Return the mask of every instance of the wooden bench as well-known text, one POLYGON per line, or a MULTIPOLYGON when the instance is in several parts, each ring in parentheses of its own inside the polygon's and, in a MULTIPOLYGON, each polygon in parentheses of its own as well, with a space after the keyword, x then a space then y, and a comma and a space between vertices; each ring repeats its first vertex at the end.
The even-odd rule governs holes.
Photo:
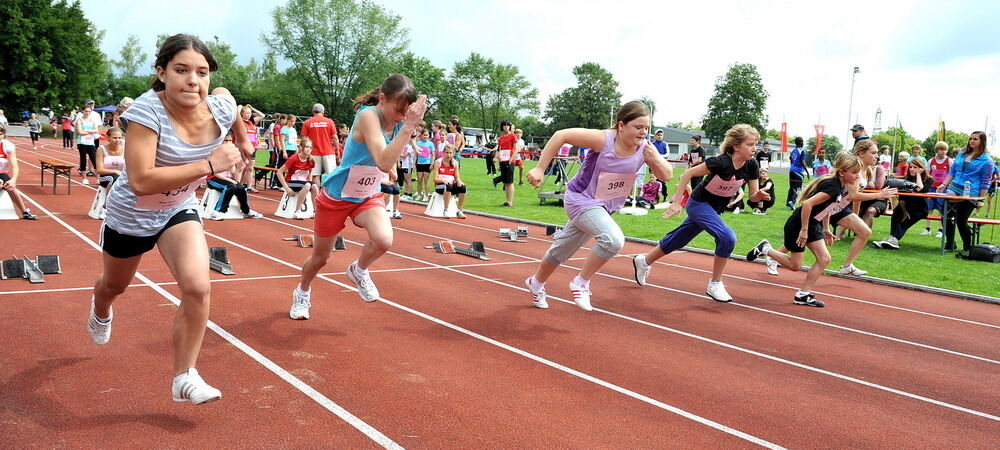
MULTIPOLYGON (((268 178, 269 180, 269 175, 276 174, 278 170, 277 168, 260 166, 253 166, 254 174, 254 188, 256 188, 258 183, 261 179, 268 178)), ((270 188, 270 182, 265 182, 265 189, 270 188)))
POLYGON ((44 186, 44 174, 46 170, 50 170, 53 174, 53 194, 56 194, 57 181, 59 176, 64 176, 67 181, 67 195, 70 194, 72 182, 70 172, 75 165, 64 161, 53 159, 42 159, 39 161, 41 174, 40 181, 40 185, 44 186))
MULTIPOLYGON (((984 225, 1000 225, 1000 219, 996 219, 973 217, 971 217, 967 220, 971 227, 972 235, 972 245, 976 245, 980 242, 981 228, 984 225)), ((939 215, 930 214, 925 218, 929 220, 941 221, 942 217, 939 215)), ((882 214, 886 216, 892 216, 894 210, 887 210, 882 214)))

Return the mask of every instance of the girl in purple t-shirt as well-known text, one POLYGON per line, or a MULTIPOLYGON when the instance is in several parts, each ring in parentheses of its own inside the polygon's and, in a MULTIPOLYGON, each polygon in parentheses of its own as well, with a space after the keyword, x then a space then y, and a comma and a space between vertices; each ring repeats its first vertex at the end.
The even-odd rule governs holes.
POLYGON ((659 179, 670 180, 673 170, 646 139, 650 124, 650 112, 643 102, 633 101, 624 105, 618 112, 615 127, 608 130, 574 128, 557 131, 548 142, 542 152, 537 166, 528 173, 527 179, 536 189, 540 186, 544 171, 560 147, 566 144, 594 149, 577 174, 569 183, 564 198, 565 210, 570 219, 566 226, 553 236, 553 243, 542 259, 534 275, 525 282, 533 296, 534 306, 547 309, 545 283, 557 267, 567 260, 590 238, 597 240, 581 271, 568 285, 576 305, 587 311, 591 311, 589 281, 600 268, 620 251, 624 244, 624 235, 617 223, 611 218, 611 214, 620 209, 633 186, 637 170, 645 163, 650 166, 659 179))

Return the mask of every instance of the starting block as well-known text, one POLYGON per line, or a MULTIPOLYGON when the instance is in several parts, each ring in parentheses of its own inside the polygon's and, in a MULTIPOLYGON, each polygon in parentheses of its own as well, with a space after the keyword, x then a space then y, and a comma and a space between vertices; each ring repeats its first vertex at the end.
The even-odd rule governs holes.
POLYGON ((554 226, 552 225, 548 225, 547 227, 546 225, 546 230, 545 235, 547 236, 551 236, 555 234, 557 232, 563 228, 561 227, 554 226))
POLYGON ((105 206, 108 190, 109 189, 103 186, 99 186, 87 216, 93 219, 104 219, 105 213, 105 206))
POLYGON ((507 242, 519 242, 524 243, 528 241, 524 240, 520 240, 519 237, 527 237, 528 233, 528 228, 525 226, 518 226, 516 230, 513 230, 509 228, 500 228, 498 234, 501 240, 507 242))
POLYGON ((15 208, 9 194, 4 190, 0 189, 0 220, 19 220, 21 216, 19 211, 15 211, 15 208))
POLYGON ((210 268, 224 275, 233 275, 235 274, 230 263, 226 247, 211 247, 209 250, 209 260, 210 268))
POLYGON ((15 257, 9 260, 4 260, 0 266, 0 279, 15 279, 13 278, 27 279, 32 283, 45 283, 44 274, 57 274, 62 273, 60 260, 58 255, 39 255, 34 261, 26 256, 20 259, 15 257))
POLYGON ((455 245, 453 241, 449 240, 445 240, 441 241, 438 241, 424 248, 433 249, 439 253, 443 253, 447 254, 456 253, 476 258, 482 260, 488 261, 490 260, 486 253, 485 247, 483 241, 475 241, 471 242, 469 247, 463 247, 455 245))
MULTIPOLYGON (((298 247, 303 248, 310 248, 314 247, 314 235, 310 234, 306 235, 297 235, 282 239, 285 241, 296 241, 298 247)), ((346 250, 347 248, 343 236, 337 236, 334 245, 334 250, 346 250)))

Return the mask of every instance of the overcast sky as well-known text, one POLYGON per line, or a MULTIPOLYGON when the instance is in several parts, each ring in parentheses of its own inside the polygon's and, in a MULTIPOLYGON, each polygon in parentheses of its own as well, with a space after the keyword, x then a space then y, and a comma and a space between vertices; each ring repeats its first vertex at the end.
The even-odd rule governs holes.
MULTIPOLYGON (((913 135, 921 140, 935 129, 940 116, 949 128, 965 132, 984 129, 991 134, 1000 119, 1000 1, 853 1, 821 2, 699 0, 679 2, 645 1, 464 0, 450 1, 373 0, 400 16, 409 33, 411 50, 447 70, 474 50, 499 62, 514 64, 540 90, 542 107, 550 95, 573 85, 572 67, 591 60, 611 71, 619 82, 624 101, 646 95, 657 102, 655 123, 701 121, 717 78, 734 62, 756 64, 770 95, 767 105, 770 129, 787 121, 790 135, 814 135, 813 125, 819 123, 844 142, 849 125, 858 122, 872 130, 877 107, 882 109, 882 129, 899 122, 913 135), (848 117, 852 67, 861 67, 854 88, 853 113, 848 117)), ((154 52, 156 34, 190 32, 209 40, 213 35, 230 44, 244 63, 263 54, 260 36, 271 29, 270 11, 283 1, 243 0, 172 0, 166 8, 161 3, 82 0, 86 16, 107 33, 101 49, 114 59, 129 34, 137 34, 150 55, 154 52)))

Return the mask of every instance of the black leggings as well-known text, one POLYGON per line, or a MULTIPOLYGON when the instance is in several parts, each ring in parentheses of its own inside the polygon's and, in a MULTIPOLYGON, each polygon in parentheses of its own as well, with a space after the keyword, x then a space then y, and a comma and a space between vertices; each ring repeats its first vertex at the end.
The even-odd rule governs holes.
POLYGON ((89 158, 91 163, 91 167, 96 169, 96 145, 77 144, 78 151, 80 156, 79 171, 87 171, 87 159, 89 155, 89 158))
POLYGON ((73 144, 73 131, 69 130, 62 130, 62 148, 71 148, 73 144))
POLYGON ((971 248, 972 236, 971 228, 968 224, 968 220, 975 208, 975 203, 971 201, 962 201, 955 203, 949 203, 947 215, 945 219, 946 249, 951 249, 955 247, 954 235, 956 223, 957 223, 959 233, 963 243, 963 250, 967 251, 971 248))
POLYGON ((802 173, 794 172, 789 172, 789 187, 786 204, 795 205, 798 196, 802 189, 804 179, 804 175, 802 173))
MULTIPOLYGON (((928 211, 926 207, 913 207, 909 206, 911 199, 907 198, 898 205, 893 211, 890 221, 890 234, 898 240, 901 240, 909 228, 923 220, 927 217, 928 211)), ((925 202, 924 198, 914 197, 911 201, 918 202, 925 202)))
POLYGON ((250 208, 248 203, 247 188, 243 185, 239 185, 217 178, 212 178, 207 184, 210 188, 221 191, 221 197, 219 202, 216 206, 216 210, 222 213, 228 212, 228 208, 232 198, 235 194, 239 204, 242 214, 249 214, 250 208))

